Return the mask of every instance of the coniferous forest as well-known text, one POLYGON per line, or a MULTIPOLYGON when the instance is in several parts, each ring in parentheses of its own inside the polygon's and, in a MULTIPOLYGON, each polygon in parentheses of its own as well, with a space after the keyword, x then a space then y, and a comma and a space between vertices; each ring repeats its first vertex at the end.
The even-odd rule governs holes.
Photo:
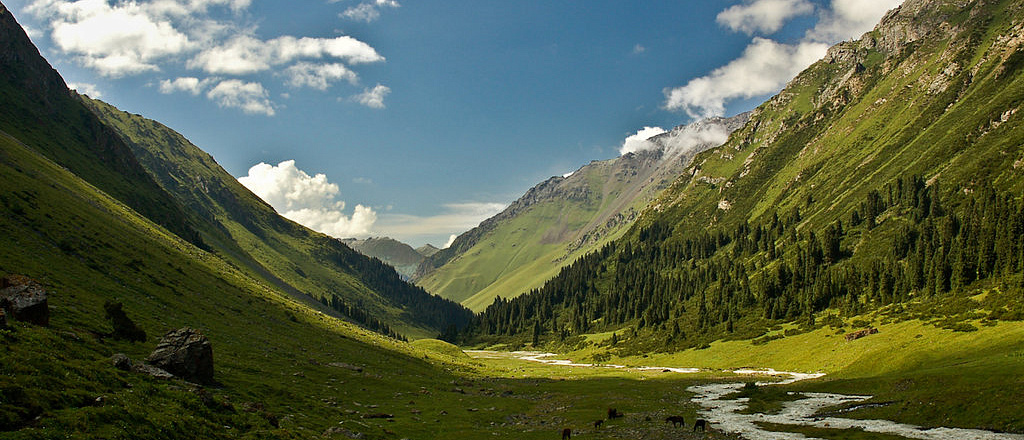
POLYGON ((765 334, 776 322, 797 321, 806 329, 839 322, 829 317, 849 317, 876 309, 899 311, 897 319, 936 318, 936 324, 960 331, 977 329, 961 320, 980 318, 971 314, 979 304, 968 295, 983 286, 993 290, 983 300, 992 312, 984 315, 986 321, 1024 319, 1024 204, 1017 195, 997 191, 988 185, 945 194, 939 181, 929 185, 920 177, 910 176, 869 192, 862 202, 844 217, 820 229, 802 228, 800 209, 766 215, 757 222, 745 222, 734 227, 689 232, 658 219, 636 231, 630 239, 607 245, 600 251, 581 258, 541 288, 511 300, 498 299, 476 318, 467 337, 486 339, 515 337, 520 342, 571 342, 574 335, 626 328, 626 336, 641 335, 623 350, 674 350, 700 346, 717 339, 749 339, 765 334))

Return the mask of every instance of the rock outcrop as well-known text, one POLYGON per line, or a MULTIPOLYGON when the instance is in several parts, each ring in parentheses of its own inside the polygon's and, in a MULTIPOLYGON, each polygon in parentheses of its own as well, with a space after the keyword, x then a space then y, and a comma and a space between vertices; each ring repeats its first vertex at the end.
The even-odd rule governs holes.
POLYGON ((197 330, 187 327, 167 332, 154 351, 145 360, 150 364, 185 380, 202 384, 214 384, 213 350, 211 344, 207 337, 197 330))
POLYGON ((0 280, 0 307, 6 316, 17 321, 29 322, 36 325, 47 326, 49 322, 48 293, 38 282, 27 277, 19 275, 10 275, 0 280))

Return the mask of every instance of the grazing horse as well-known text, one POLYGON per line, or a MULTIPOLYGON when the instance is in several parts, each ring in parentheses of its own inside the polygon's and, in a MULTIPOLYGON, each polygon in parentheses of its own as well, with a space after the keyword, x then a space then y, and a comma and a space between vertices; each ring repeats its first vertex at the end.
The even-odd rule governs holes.
POLYGON ((624 414, 620 412, 618 412, 616 408, 608 408, 607 413, 608 419, 620 418, 624 416, 624 414))
POLYGON ((673 425, 673 427, 681 426, 685 427, 685 422, 684 417, 680 416, 670 416, 665 419, 666 422, 671 422, 673 425))
POLYGON ((564 428, 562 431, 562 440, 567 440, 571 439, 572 431, 570 428, 564 428))
POLYGON ((594 429, 595 428, 600 428, 602 425, 604 421, 603 419, 599 419, 593 422, 594 429))
POLYGON ((707 424, 706 420, 702 419, 696 419, 694 423, 693 432, 696 432, 699 427, 701 431, 702 432, 706 432, 706 428, 707 424))

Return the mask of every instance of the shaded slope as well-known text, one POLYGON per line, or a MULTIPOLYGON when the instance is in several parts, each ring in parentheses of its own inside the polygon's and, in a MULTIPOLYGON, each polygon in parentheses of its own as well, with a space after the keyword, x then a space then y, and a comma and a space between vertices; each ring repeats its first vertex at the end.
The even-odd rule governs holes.
POLYGON ((594 161, 566 177, 553 177, 532 188, 522 197, 500 213, 458 237, 451 246, 424 260, 417 272, 416 282, 429 291, 460 302, 473 310, 481 310, 498 297, 514 297, 540 285, 578 257, 621 235, 636 218, 639 212, 684 171, 695 153, 717 145, 746 121, 747 113, 731 118, 718 118, 678 127, 670 132, 651 139, 651 148, 604 161, 594 161), (709 142, 708 137, 721 140, 709 142))
POLYGON ((429 294, 401 280, 391 267, 354 251, 337 240, 304 227, 282 217, 219 166, 211 156, 192 144, 180 134, 157 122, 119 110, 105 103, 83 97, 88 106, 123 137, 144 166, 166 190, 175 195, 186 207, 208 242, 224 256, 257 276, 297 296, 314 299, 347 316, 372 327, 379 326, 371 321, 377 319, 401 333, 414 337, 434 337, 450 325, 463 326, 469 318, 468 311, 451 302, 429 294))
POLYGON ((203 246, 198 234, 188 222, 181 206, 148 175, 118 136, 76 100, 61 77, 41 56, 10 12, 0 3, 0 103, 0 129, 27 143, 50 159, 74 172, 109 194, 129 205, 135 210, 189 241, 203 246))
MULTIPOLYGON (((328 377, 360 381, 359 398, 383 402, 397 391, 416 392, 419 386, 431 386, 445 374, 424 361, 402 353, 410 351, 395 342, 316 312, 211 254, 184 241, 6 134, 0 134, 0 244, 0 275, 25 274, 40 281, 49 290, 50 326, 40 327, 14 322, 2 332, 5 350, 0 363, 0 437, 43 439, 73 435, 85 438, 307 438, 339 423, 339 412, 321 401, 348 393, 344 390, 324 388, 328 377), (213 342, 216 388, 202 391, 181 382, 163 381, 115 369, 108 358, 121 351, 138 360, 144 359, 164 332, 184 326, 198 328, 213 342), (121 301, 128 316, 150 336, 138 344, 101 338, 112 328, 104 316, 104 301, 121 301), (327 365, 331 362, 346 362, 375 372, 372 378, 327 365), (303 371, 302 381, 292 375, 303 371)), ((382 430, 366 427, 367 434, 384 435, 382 430)), ((358 415, 340 417, 358 420, 358 415)))

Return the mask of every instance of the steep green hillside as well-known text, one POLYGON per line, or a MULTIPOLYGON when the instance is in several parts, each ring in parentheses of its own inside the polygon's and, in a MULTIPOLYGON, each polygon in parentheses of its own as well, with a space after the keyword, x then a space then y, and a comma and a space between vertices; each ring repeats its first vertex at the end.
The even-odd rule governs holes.
POLYGON ((325 377, 357 376, 341 368, 328 366, 328 362, 348 362, 374 372, 375 377, 358 376, 365 390, 358 398, 382 400, 403 387, 410 393, 443 374, 428 363, 402 354, 397 343, 317 313, 214 256, 178 238, 5 133, 0 138, 0 200, 5 214, 0 217, 0 275, 26 274, 40 281, 50 292, 50 327, 15 323, 0 332, 4 347, 0 366, 0 438, 62 438, 72 432, 96 438, 225 438, 246 436, 306 438, 338 423, 337 410, 321 402, 321 398, 341 393, 325 377), (121 351, 138 360, 144 359, 164 332, 183 326, 196 327, 211 339, 214 348, 216 389, 207 390, 115 369, 108 358, 121 351), (150 336, 144 343, 132 343, 103 337, 111 328, 103 312, 104 301, 121 301, 127 314, 150 336))
POLYGON ((103 124, 90 112, 79 104, 62 79, 39 54, 10 13, 0 4, 0 103, 0 129, 30 144, 43 155, 87 180, 102 190, 124 202, 140 213, 195 244, 203 246, 198 234, 188 222, 180 204, 158 186, 140 165, 129 149, 114 132, 103 124))
POLYGON ((429 291, 460 302, 474 311, 483 310, 498 297, 511 298, 537 287, 575 259, 622 235, 637 217, 637 213, 684 170, 695 153, 716 145, 694 140, 693 132, 715 130, 723 137, 746 121, 747 114, 728 119, 718 118, 676 128, 671 132, 653 139, 651 149, 626 154, 616 159, 592 162, 566 177, 554 177, 534 187, 504 211, 457 238, 451 246, 426 259, 417 271, 416 283, 429 291))
MULTIPOLYGON (((359 239, 351 238, 340 240, 353 249, 367 256, 377 258, 394 267, 397 272, 407 279, 411 277, 426 255, 421 254, 419 250, 399 241, 386 237, 373 237, 365 239, 359 239)), ((437 250, 428 244, 423 247, 425 252, 432 255, 437 250)))
POLYGON ((1021 319, 1024 312, 1024 121, 1018 111, 1024 98, 1024 78, 1019 74, 1024 13, 1020 1, 909 1, 859 41, 840 44, 790 83, 784 91, 757 109, 749 122, 724 145, 696 157, 690 173, 673 184, 624 237, 572 265, 532 294, 492 305, 476 322, 477 335, 517 335, 517 341, 559 341, 579 333, 625 329, 623 350, 668 350, 701 346, 718 339, 772 338, 766 332, 778 322, 799 322, 804 330, 819 327, 838 317, 892 306, 893 319, 925 318, 945 328, 969 332, 983 316, 990 321, 1021 319))
POLYGON ((469 312, 457 305, 406 283, 388 266, 358 253, 333 238, 315 232, 282 217, 242 185, 215 162, 212 157, 192 144, 180 134, 157 122, 119 110, 103 102, 82 97, 82 101, 123 137, 141 163, 161 185, 184 205, 203 238, 220 255, 259 278, 312 304, 323 303, 325 312, 335 311, 373 329, 416 337, 434 337, 450 325, 463 326, 469 318, 469 312))

